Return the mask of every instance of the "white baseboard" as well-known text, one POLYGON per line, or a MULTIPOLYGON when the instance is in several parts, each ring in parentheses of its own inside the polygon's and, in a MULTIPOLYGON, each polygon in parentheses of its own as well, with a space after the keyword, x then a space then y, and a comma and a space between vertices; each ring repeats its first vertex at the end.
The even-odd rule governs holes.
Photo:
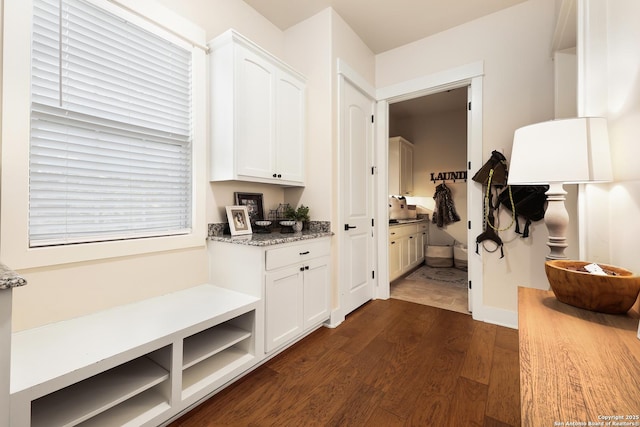
POLYGON ((483 321, 489 323, 514 329, 518 329, 518 313, 513 311, 492 307, 484 306, 482 311, 483 315, 483 321))

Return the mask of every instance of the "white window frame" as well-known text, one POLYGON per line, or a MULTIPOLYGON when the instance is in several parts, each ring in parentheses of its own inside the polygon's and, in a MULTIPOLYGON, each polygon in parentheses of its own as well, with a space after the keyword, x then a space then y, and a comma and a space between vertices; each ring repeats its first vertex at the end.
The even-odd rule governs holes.
POLYGON ((149 27, 150 21, 192 44, 193 126, 192 167, 192 230, 190 234, 48 247, 29 247, 28 219, 29 189, 30 92, 30 65, 32 6, 32 0, 4 1, 4 34, 11 37, 4 37, 2 88, 2 162, 0 201, 0 260, 15 269, 22 269, 190 248, 205 245, 207 233, 206 218, 206 142, 207 138, 206 111, 206 54, 205 50, 206 34, 203 30, 166 8, 151 0, 90 0, 91 2, 112 12, 129 14, 129 18, 149 27))

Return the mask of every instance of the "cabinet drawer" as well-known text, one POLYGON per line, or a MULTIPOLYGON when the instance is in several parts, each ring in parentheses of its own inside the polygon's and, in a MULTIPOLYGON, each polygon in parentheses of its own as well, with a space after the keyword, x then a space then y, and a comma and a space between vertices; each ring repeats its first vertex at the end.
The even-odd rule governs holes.
POLYGON ((400 237, 407 236, 412 234, 416 234, 418 231, 418 224, 408 224, 404 225, 394 226, 389 228, 389 239, 392 240, 400 237))
POLYGON ((311 240, 303 243, 266 250, 266 270, 272 270, 296 263, 302 261, 322 256, 329 255, 330 249, 328 238, 319 240, 311 240))

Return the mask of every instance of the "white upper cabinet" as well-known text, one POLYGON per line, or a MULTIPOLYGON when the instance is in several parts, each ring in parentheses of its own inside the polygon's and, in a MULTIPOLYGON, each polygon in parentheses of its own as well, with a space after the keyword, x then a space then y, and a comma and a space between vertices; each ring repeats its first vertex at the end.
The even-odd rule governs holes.
POLYGON ((394 195, 409 196, 413 195, 413 144, 402 137, 393 137, 389 139, 389 160, 388 173, 389 195, 394 195))
POLYGON ((211 181, 236 180, 279 184, 290 186, 304 186, 305 108, 306 86, 304 77, 276 58, 233 30, 229 30, 210 42, 211 102, 212 121, 211 126, 211 181))

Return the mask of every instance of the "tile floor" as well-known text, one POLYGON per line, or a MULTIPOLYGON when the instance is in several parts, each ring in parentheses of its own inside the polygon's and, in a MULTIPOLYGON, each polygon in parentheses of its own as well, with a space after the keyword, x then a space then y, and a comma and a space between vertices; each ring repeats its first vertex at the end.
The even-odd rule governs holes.
POLYGON ((390 283, 390 288, 391 298, 407 301, 440 308, 462 313, 469 314, 468 307, 468 291, 466 287, 462 287, 446 283, 440 283, 405 279, 414 271, 411 271, 390 283))

